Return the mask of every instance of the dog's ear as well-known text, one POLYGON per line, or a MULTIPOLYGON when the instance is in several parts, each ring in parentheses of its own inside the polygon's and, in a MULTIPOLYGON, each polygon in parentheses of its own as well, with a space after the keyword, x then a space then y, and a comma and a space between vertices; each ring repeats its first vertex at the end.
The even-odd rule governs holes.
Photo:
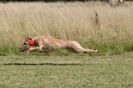
POLYGON ((33 39, 29 37, 25 37, 25 41, 31 40, 33 39))

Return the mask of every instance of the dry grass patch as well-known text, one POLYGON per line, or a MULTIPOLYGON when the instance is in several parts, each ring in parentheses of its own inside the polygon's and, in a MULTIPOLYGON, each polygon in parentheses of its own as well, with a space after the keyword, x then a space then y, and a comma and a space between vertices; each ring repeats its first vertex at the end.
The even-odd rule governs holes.
MULTIPOLYGON (((118 52, 132 50, 133 29, 133 13, 132 8, 133 10, 133 5, 130 1, 130 6, 128 2, 127 5, 128 6, 110 7, 107 3, 103 3, 99 2, 97 3, 91 2, 81 3, 77 2, 73 3, 43 3, 40 2, 36 3, 8 3, 6 4, 0 3, 0 34, 1 36, 0 41, 1 49, 0 51, 3 52, 2 49, 6 47, 8 49, 4 51, 9 51, 9 47, 13 48, 19 45, 23 40, 25 36, 33 36, 40 35, 53 36, 57 38, 66 39, 76 40, 86 47, 96 48, 100 50, 101 50, 101 52, 105 51, 106 52, 118 52)), ((13 51, 10 49, 11 53, 17 50, 16 49, 13 51)))

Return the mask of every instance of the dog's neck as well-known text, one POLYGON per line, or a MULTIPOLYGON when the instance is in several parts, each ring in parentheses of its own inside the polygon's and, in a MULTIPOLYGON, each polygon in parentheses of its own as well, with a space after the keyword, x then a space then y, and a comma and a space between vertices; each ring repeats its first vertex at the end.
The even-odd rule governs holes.
POLYGON ((27 41, 30 47, 31 46, 36 46, 37 44, 38 43, 34 40, 31 39, 27 40, 27 41))

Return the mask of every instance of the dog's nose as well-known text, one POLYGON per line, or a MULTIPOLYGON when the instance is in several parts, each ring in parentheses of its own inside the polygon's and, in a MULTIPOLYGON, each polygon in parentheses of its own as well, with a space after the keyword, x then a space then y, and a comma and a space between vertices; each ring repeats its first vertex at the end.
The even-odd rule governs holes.
POLYGON ((18 49, 19 52, 22 52, 22 48, 20 46, 18 49))

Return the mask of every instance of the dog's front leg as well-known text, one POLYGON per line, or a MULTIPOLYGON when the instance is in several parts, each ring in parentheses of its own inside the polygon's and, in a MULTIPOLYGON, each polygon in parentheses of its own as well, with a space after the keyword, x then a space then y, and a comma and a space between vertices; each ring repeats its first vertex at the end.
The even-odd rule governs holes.
POLYGON ((42 47, 41 46, 39 47, 30 47, 27 53, 31 52, 32 51, 38 50, 42 51, 42 47))

